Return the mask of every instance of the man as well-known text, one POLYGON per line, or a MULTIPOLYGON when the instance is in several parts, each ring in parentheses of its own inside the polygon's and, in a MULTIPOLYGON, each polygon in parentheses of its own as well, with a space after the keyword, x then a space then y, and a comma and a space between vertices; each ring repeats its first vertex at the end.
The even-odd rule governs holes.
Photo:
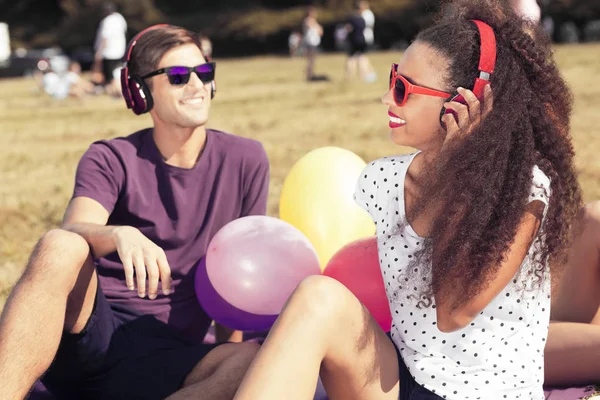
POLYGON ((536 24, 540 23, 541 17, 541 10, 540 6, 536 0, 511 0, 511 4, 517 14, 523 18, 528 20, 536 24))
POLYGON ((359 8, 361 12, 361 15, 365 22, 364 37, 368 48, 371 48, 374 44, 374 34, 375 16, 371 9, 368 0, 360 0, 359 3, 359 8))
POLYGON ((208 36, 204 35, 199 35, 203 53, 208 59, 212 58, 213 48, 212 42, 208 36))
POLYGON ((373 82, 376 78, 373 68, 367 55, 368 45, 365 35, 367 25, 363 15, 364 2, 357 2, 355 6, 354 10, 348 21, 346 28, 348 33, 347 37, 349 46, 348 53, 348 57, 346 62, 345 75, 346 79, 350 79, 358 72, 360 78, 366 82, 373 82))
POLYGON ((324 33, 323 28, 319 23, 317 19, 318 13, 317 8, 313 6, 308 6, 307 13, 303 21, 302 27, 303 31, 303 45, 305 49, 307 58, 306 78, 308 82, 320 79, 314 75, 314 68, 316 57, 323 33, 324 33))
POLYGON ((106 2, 103 6, 104 17, 100 23, 97 31, 95 43, 95 70, 102 73, 103 85, 107 93, 113 96, 117 96, 120 92, 119 81, 115 77, 115 72, 120 68, 127 44, 126 38, 127 28, 127 23, 123 16, 117 12, 116 6, 111 2, 106 2))
POLYGON ((237 218, 266 212, 269 169, 266 153, 259 142, 206 128, 214 85, 214 64, 207 63, 197 37, 191 32, 172 26, 155 26, 135 38, 128 54, 125 71, 125 98, 136 113, 150 112, 154 126, 125 137, 93 143, 79 162, 73 195, 65 214, 62 229, 49 232, 38 243, 22 276, 12 291, 0 320, 0 379, 3 399, 23 398, 35 380, 44 374, 42 381, 57 398, 80 399, 231 399, 257 349, 253 343, 228 343, 217 346, 200 344, 211 322, 197 302, 194 290, 195 266, 205 254, 209 241, 222 226, 237 218))

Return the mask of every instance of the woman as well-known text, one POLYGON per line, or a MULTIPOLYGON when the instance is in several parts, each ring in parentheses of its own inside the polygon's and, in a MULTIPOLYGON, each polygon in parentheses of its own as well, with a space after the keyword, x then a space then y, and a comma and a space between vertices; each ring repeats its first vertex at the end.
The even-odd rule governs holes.
POLYGON ((563 264, 573 225, 581 208, 581 193, 574 173, 572 145, 568 131, 572 97, 551 57, 550 48, 525 32, 539 33, 538 28, 517 17, 512 10, 490 0, 457 0, 441 13, 442 19, 421 33, 390 72, 390 88, 382 100, 387 107, 392 142, 419 150, 413 154, 380 159, 368 165, 358 181, 355 200, 370 213, 377 225, 380 264, 393 319, 390 335, 385 334, 358 300, 338 282, 324 277, 312 277, 302 282, 287 303, 236 394, 236 399, 310 399, 319 374, 331 399, 449 399, 453 400, 496 399, 544 399, 542 387, 544 378, 543 357, 550 316, 550 272, 563 264))
POLYGON ((306 80, 311 82, 314 78, 314 66, 316 57, 323 33, 323 27, 317 22, 317 9, 313 6, 309 6, 307 12, 307 14, 303 21, 303 40, 306 51, 307 59, 306 80))

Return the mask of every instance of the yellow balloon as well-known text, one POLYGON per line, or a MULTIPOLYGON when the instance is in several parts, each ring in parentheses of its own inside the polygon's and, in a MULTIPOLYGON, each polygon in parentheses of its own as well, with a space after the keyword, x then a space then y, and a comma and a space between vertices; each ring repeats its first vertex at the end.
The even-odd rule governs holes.
POLYGON ((353 198, 355 187, 360 174, 366 165, 362 159, 351 151, 336 147, 324 147, 313 150, 297 161, 290 171, 284 182, 280 199, 280 218, 296 227, 306 235, 316 249, 320 261, 321 269, 325 268, 330 258, 345 245, 358 239, 374 235, 375 226, 370 216, 356 204, 353 198))

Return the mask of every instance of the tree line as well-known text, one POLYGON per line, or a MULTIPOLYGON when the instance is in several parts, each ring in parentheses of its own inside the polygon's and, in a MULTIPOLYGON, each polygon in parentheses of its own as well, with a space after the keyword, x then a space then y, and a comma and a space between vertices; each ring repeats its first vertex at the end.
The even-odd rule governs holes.
MULTIPOLYGON (((334 48, 333 32, 336 25, 345 22, 355 0, 126 0, 113 0, 128 22, 130 37, 144 28, 155 23, 173 23, 209 35, 215 44, 215 55, 220 56, 281 52, 286 52, 288 35, 293 30, 299 29, 307 4, 319 7, 319 19, 325 28, 323 46, 325 50, 334 48)), ((0 0, 0 22, 8 22, 13 47, 40 48, 58 45, 68 52, 92 46, 98 24, 101 18, 100 10, 104 0, 0 0)), ((439 0, 370 0, 371 6, 377 18, 375 32, 376 38, 381 47, 388 48, 397 43, 410 41, 417 31, 431 22, 432 15, 439 7, 439 0)), ((554 15, 556 19, 580 19, 590 15, 600 15, 600 0, 539 0, 546 3, 545 11, 554 15)))

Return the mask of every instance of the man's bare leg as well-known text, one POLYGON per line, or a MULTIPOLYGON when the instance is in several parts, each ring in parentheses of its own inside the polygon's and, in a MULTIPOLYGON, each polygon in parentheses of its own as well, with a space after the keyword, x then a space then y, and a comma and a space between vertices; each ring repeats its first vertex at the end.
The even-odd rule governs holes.
POLYGON ((232 399, 248 368, 259 349, 259 344, 246 342, 247 343, 230 343, 221 345, 207 354, 187 376, 182 389, 171 396, 167 400, 207 399, 216 400, 228 400, 232 399))
POLYGON ((600 201, 586 205, 584 220, 584 231, 573 244, 566 269, 562 277, 559 289, 553 298, 550 327, 545 352, 545 384, 558 386, 567 385, 578 385, 600 382, 600 218, 600 201))
POLYGON ((89 247, 86 241, 78 235, 58 229, 49 232, 42 237, 34 249, 25 271, 13 289, 0 318, 0 380, 2 388, 2 397, 9 399, 23 399, 35 382, 49 367, 57 351, 64 330, 76 333, 83 329, 92 312, 97 286, 97 280, 93 263, 89 254, 89 247))
POLYGON ((564 322, 551 322, 545 353, 545 385, 552 386, 578 386, 600 382, 600 325, 564 322))

